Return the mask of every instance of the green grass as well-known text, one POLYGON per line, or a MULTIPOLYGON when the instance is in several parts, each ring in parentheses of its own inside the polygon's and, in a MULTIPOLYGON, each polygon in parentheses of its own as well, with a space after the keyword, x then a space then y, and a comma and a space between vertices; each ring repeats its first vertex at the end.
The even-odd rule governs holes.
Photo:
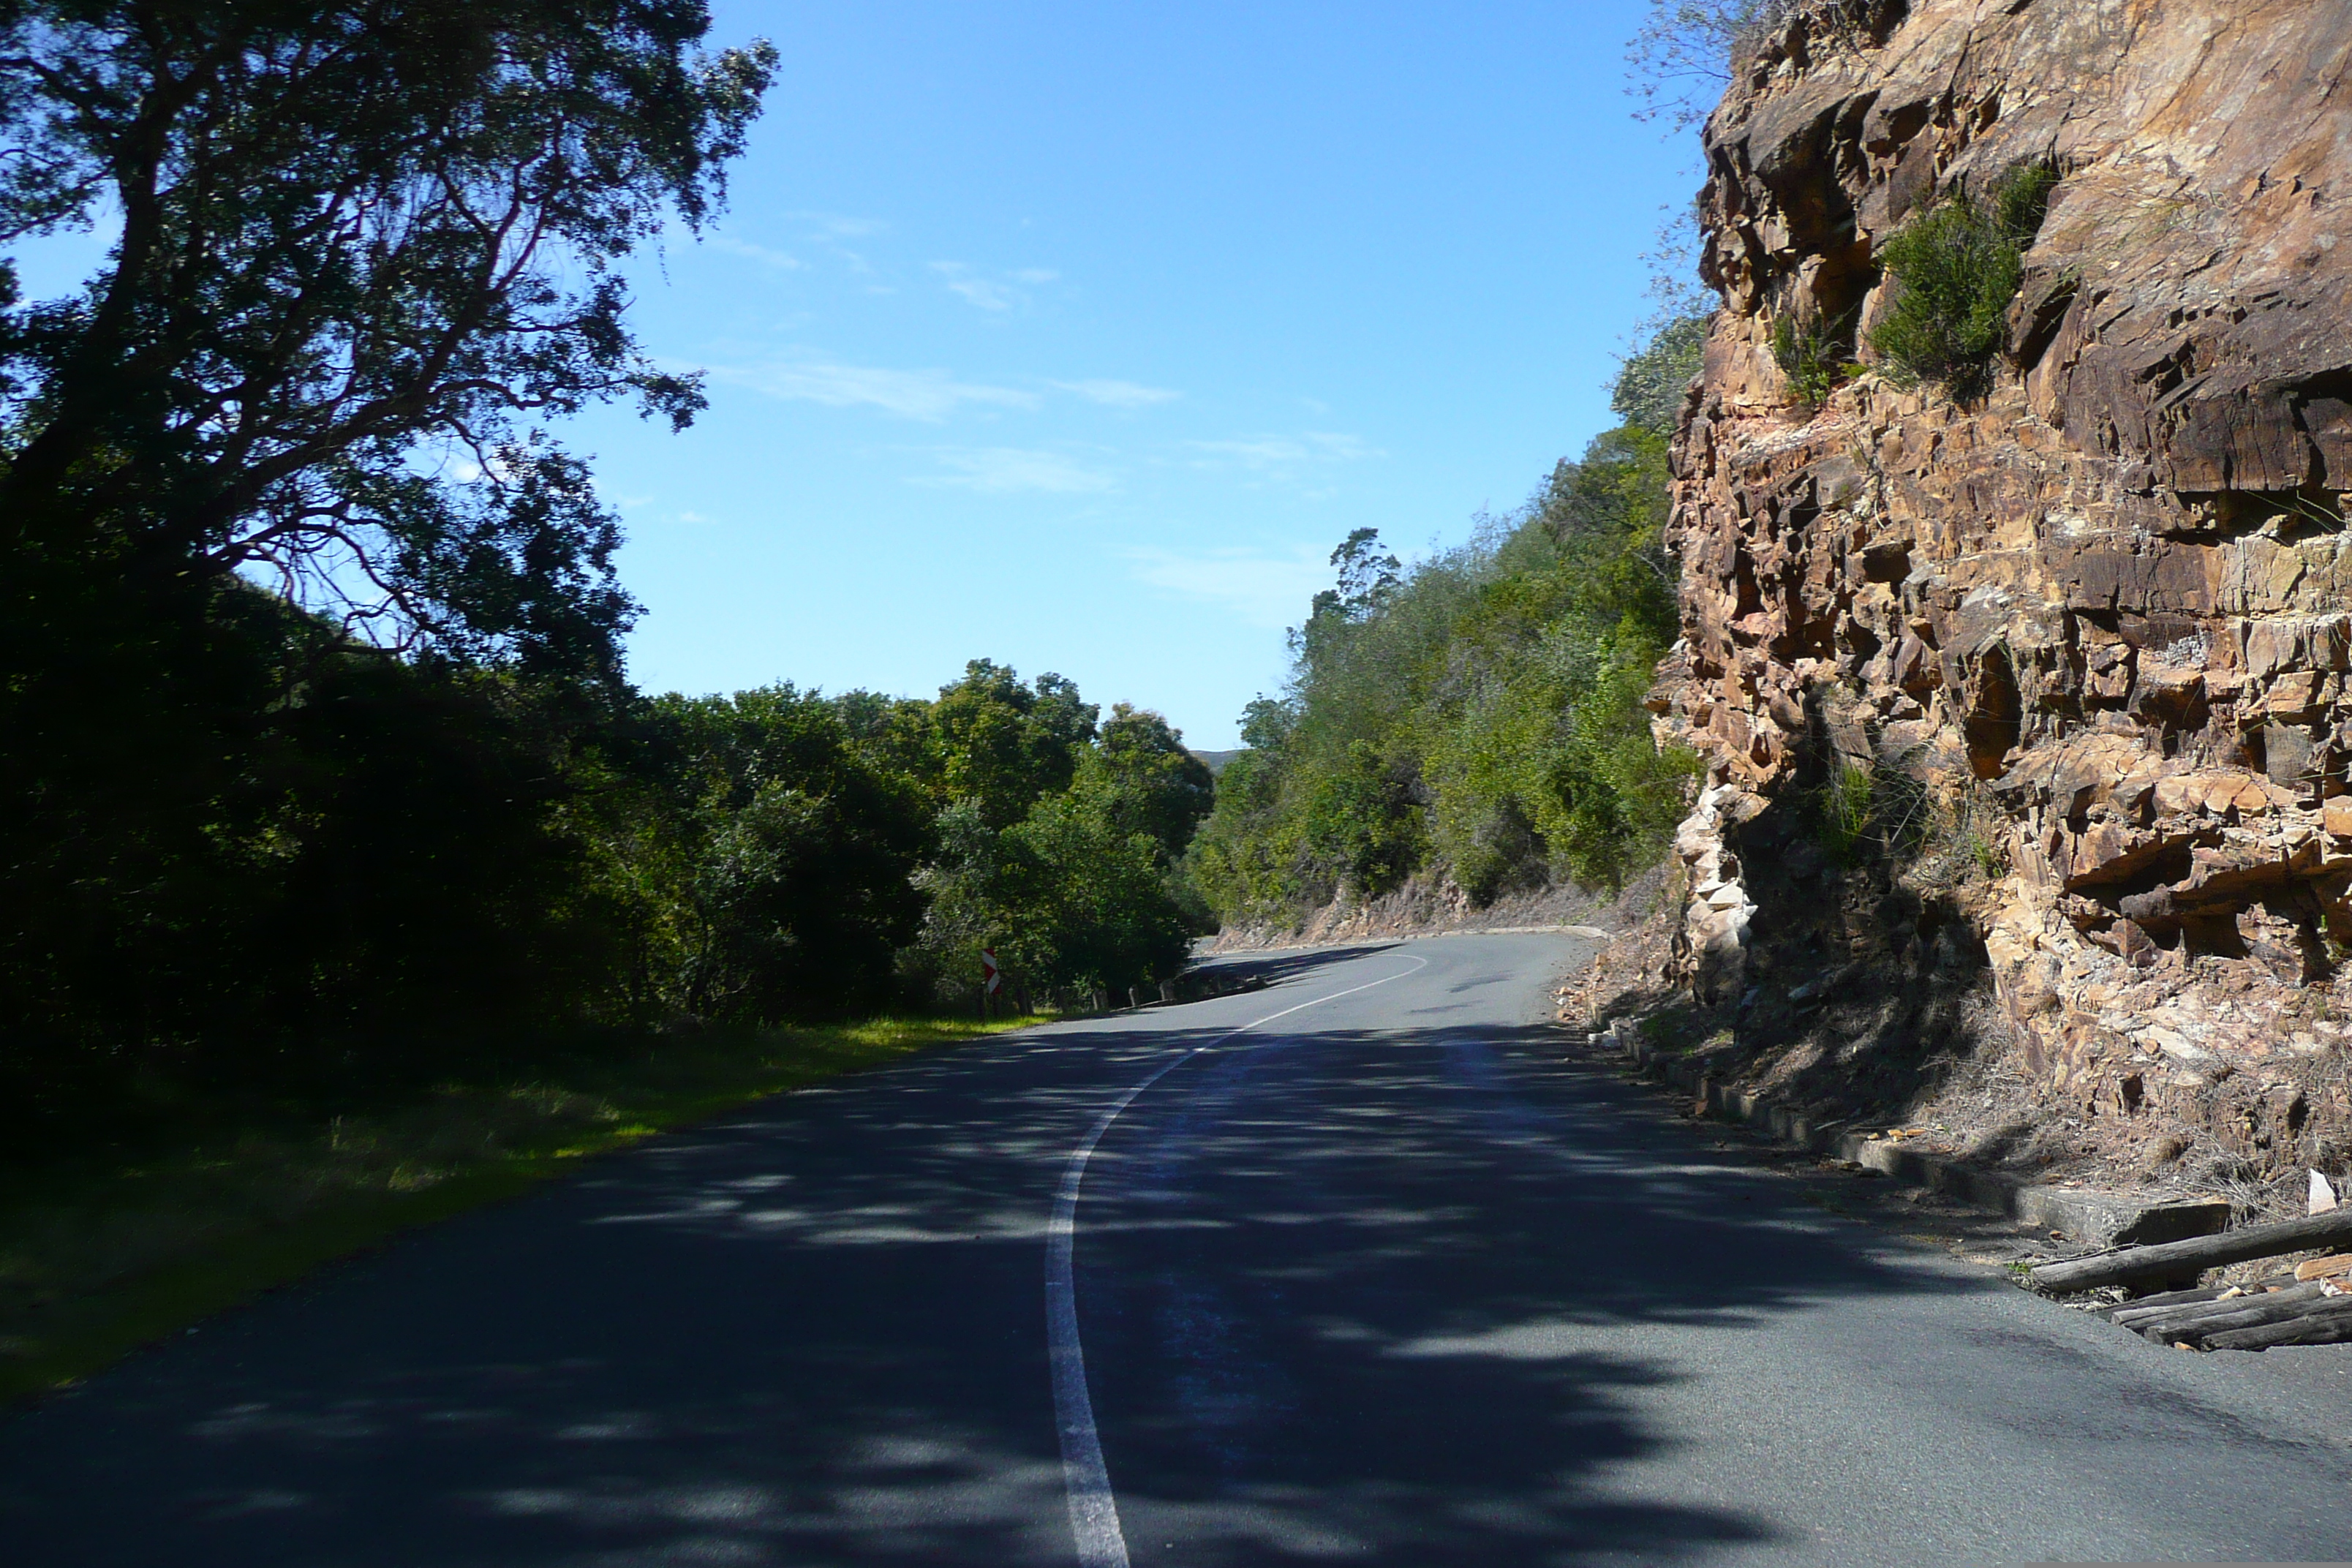
POLYGON ((575 1169, 579 1161, 770 1095, 934 1047, 1043 1021, 884 1018, 854 1025, 649 1038, 627 1054, 606 1049, 506 1081, 449 1084, 404 1101, 320 1121, 289 1117, 215 1118, 203 1136, 129 1154, 92 1155, 0 1171, 0 1401, 58 1386, 331 1260, 575 1169))
POLYGON ((1773 323, 1771 345, 1774 360, 1788 379, 1792 395, 1804 407, 1818 409, 1836 388, 1862 367, 1853 362, 1851 332, 1853 324, 1852 315, 1831 326, 1800 329, 1791 316, 1782 314, 1773 323))
POLYGON ((1822 789, 1818 804, 1820 841, 1831 858, 1840 866, 1851 866, 1858 858, 1874 818, 1874 777, 1868 770, 1850 762, 1843 762, 1822 789))

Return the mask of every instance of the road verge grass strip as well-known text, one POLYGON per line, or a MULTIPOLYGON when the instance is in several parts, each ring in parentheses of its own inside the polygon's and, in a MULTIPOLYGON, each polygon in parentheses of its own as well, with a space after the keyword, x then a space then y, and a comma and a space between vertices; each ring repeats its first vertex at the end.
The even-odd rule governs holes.
POLYGON ((179 1145, 0 1170, 0 1401, 66 1386, 134 1350, 410 1229, 520 1194, 592 1157, 794 1089, 912 1054, 1044 1021, 885 1018, 842 1026, 648 1037, 635 1051, 603 1050, 497 1080, 446 1084, 404 1099, 324 1118, 251 1117, 179 1145))

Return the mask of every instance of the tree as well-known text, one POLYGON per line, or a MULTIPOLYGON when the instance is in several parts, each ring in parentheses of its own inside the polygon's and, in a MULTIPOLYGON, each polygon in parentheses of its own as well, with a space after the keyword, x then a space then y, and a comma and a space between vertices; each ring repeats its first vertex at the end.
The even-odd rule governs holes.
POLYGON ((114 215, 120 229, 105 266, 79 296, 21 305, 7 273, 0 314, 0 524, 14 623, 54 638, 58 617, 99 596, 247 574, 376 643, 610 677, 630 606, 611 574, 617 533, 579 465, 531 426, 615 395, 682 426, 701 404, 697 386, 646 362, 629 336, 619 263, 674 213, 691 228, 711 214, 775 60, 770 46, 694 56, 709 17, 693 0, 0 0, 0 244, 114 215))
POLYGON ((634 610, 612 570, 619 533, 583 467, 539 426, 597 399, 627 395, 677 424, 700 405, 694 384, 649 364, 629 337, 621 264, 674 216, 692 228, 713 213, 775 59, 768 46, 704 57, 699 0, 0 0, 0 246, 100 219, 115 226, 105 265, 73 296, 27 302, 0 263, 0 1025, 91 1060, 137 1061, 136 1048, 280 1050, 266 1024, 471 1014, 489 992, 548 1016, 515 950, 564 947, 547 921, 587 908, 567 827, 566 752, 585 717, 626 703, 617 639, 634 610), (514 942, 472 941, 491 915, 514 942))
POLYGON ((1087 802, 1121 837, 1139 833, 1150 839, 1162 865, 1181 857, 1199 824, 1213 808, 1216 785, 1206 765, 1183 746, 1181 735, 1160 714, 1118 703, 1079 767, 1071 793, 1087 802))
POLYGON ((1021 819, 1040 797, 1066 788, 1075 775, 1082 750, 1094 736, 1097 708, 1082 700, 1075 683, 1050 672, 1024 688, 1014 669, 985 659, 969 661, 963 679, 942 689, 931 713, 943 759, 943 785, 949 799, 975 801, 982 820, 992 828, 1003 828, 1021 819))
POLYGON ((1328 563, 1337 569, 1337 584, 1314 595, 1307 622, 1288 634, 1292 655, 1303 670, 1312 672, 1349 642, 1349 629, 1372 618, 1400 586, 1400 559, 1382 548, 1377 530, 1367 527, 1355 528, 1332 552, 1328 563))
POLYGON ((907 955, 901 971, 941 998, 968 994, 979 979, 979 950, 992 948, 1023 994, 1112 992, 1172 975, 1181 965, 1197 919, 1175 897, 1172 868, 1214 799, 1214 781, 1161 716, 1118 703, 1105 723, 1066 679, 1049 674, 1024 688, 1013 669, 975 659, 929 710, 941 759, 947 805, 938 816, 938 857, 918 879, 931 900, 919 949, 907 955))
POLYGON ((1705 332, 1703 319, 1673 321, 1632 354, 1615 394, 1629 424, 1594 438, 1579 459, 1559 461, 1528 504, 1404 572, 1384 560, 1370 530, 1354 530, 1333 556, 1342 576, 1293 640, 1294 671, 1283 697, 1252 701, 1243 715, 1244 751, 1217 777, 1214 805, 1182 861, 1183 879, 1229 921, 1288 921, 1331 900, 1376 898, 1420 872, 1441 871, 1478 903, 1568 878, 1587 886, 1617 885, 1660 852, 1683 808, 1690 759, 1655 747, 1643 700, 1677 627, 1676 563, 1662 543, 1670 504, 1667 441, 1705 332))
POLYGON ((1318 593, 1313 601, 1312 615, 1336 615, 1348 619, 1360 619, 1371 613, 1400 583, 1401 562, 1394 554, 1382 550, 1378 530, 1361 526, 1351 532, 1331 553, 1328 563, 1339 570, 1336 588, 1318 593))
POLYGON ((1113 994, 1174 976, 1189 954, 1190 921, 1170 890, 1155 842, 1145 833, 1122 833, 1085 800, 1066 795, 1041 798, 1020 822, 1001 832, 989 829, 973 801, 959 802, 941 816, 941 860, 923 879, 932 898, 924 943, 930 972, 947 991, 978 983, 980 949, 992 949, 1015 986, 1031 994, 1113 994))
POLYGON ((1297 703, 1261 696, 1244 705, 1239 727, 1240 737, 1245 748, 1261 752, 1278 752, 1288 742, 1297 725, 1299 715, 1297 703))
POLYGON ((1629 425, 1665 439, 1671 439, 1692 381, 1703 368, 1708 318, 1693 313, 1670 320, 1640 350, 1627 357, 1611 388, 1612 409, 1629 425))
POLYGON ((1650 0, 1649 15, 1627 49, 1629 93, 1637 100, 1636 119, 1665 121, 1672 131, 1686 130, 1710 114, 1735 71, 1793 24, 1802 29, 1794 40, 1798 48, 1825 45, 1851 47, 1874 36, 1906 8, 1902 0, 1650 0))
POLYGON ((598 831, 615 886, 628 889, 649 1001, 661 1010, 759 1022, 877 1004, 887 999, 895 950, 915 936, 924 906, 912 877, 933 847, 932 807, 920 784, 858 743, 836 700, 782 685, 720 697, 661 699, 628 728, 602 795, 598 831))

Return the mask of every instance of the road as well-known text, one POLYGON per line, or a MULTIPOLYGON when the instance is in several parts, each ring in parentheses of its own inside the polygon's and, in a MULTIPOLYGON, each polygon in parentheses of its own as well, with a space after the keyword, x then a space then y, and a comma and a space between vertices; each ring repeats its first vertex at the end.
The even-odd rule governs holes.
POLYGON ((2207 1357, 2158 1349, 1883 1229, 1825 1213, 1749 1154, 1724 1150, 1597 1065, 1563 1057, 1543 991, 1583 948, 1570 937, 1509 934, 1275 956, 1266 990, 985 1041, 765 1103, 736 1118, 598 1162, 578 1180, 433 1228, 251 1306, 0 1424, 0 1560, 12 1564, 1108 1564, 1868 1563, 2065 1560, 2327 1560, 2352 1542, 2352 1356, 2342 1347, 2207 1357))

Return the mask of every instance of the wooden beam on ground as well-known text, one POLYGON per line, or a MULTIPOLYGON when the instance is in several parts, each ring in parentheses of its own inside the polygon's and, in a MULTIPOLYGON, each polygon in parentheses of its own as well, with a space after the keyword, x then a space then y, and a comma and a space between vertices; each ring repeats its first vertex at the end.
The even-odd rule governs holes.
POLYGON ((2305 1311, 2283 1321, 2212 1333, 2204 1340, 2206 1349, 2259 1351, 2274 1346, 2334 1343, 2352 1340, 2352 1298, 2326 1298, 2324 1304, 2313 1303, 2305 1311))
POLYGON ((2324 1294, 2319 1282, 2286 1286, 2276 1291, 2253 1290, 2225 1299, 2219 1293, 2201 1301, 2153 1301, 2144 1306, 2136 1304, 2115 1311, 2109 1321, 2139 1332, 2149 1323, 2185 1323, 2210 1316, 2244 1310, 2263 1303, 2284 1305, 2294 1301, 2317 1298, 2324 1294))
POLYGON ((2177 1310, 2160 1310, 2140 1320, 2124 1319, 2120 1324, 2158 1343, 2201 1343, 2211 1334, 2273 1322, 2299 1315, 2323 1298, 2320 1286, 2315 1282, 2273 1292, 2252 1294, 2177 1310))
POLYGON ((2031 1270, 2029 1280, 2036 1289, 2063 1294, 2141 1280, 2176 1278, 2231 1263, 2312 1248, 2352 1245, 2352 1207, 2303 1219, 2239 1228, 2212 1235, 2043 1265, 2031 1270))

